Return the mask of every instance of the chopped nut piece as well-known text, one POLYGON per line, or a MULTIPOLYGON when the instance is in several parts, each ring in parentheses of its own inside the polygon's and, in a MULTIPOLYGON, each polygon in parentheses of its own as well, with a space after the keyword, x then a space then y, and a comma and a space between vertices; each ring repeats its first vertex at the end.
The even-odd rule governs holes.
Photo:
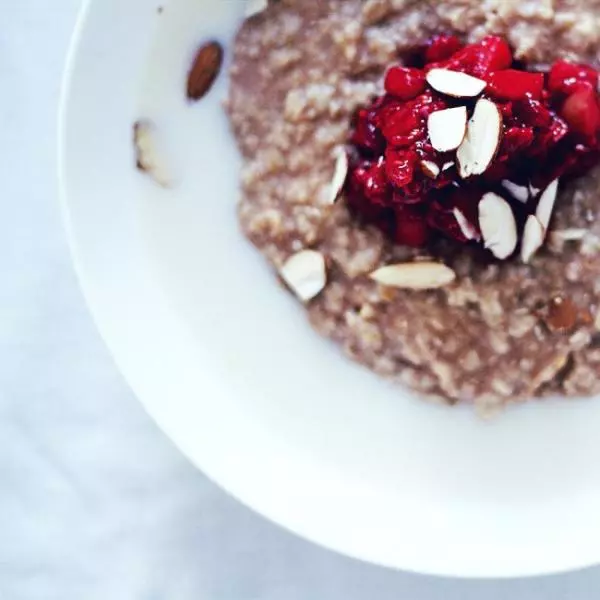
POLYGON ((521 258, 523 263, 529 263, 530 261, 543 244, 545 236, 545 230, 535 215, 530 215, 527 220, 524 229, 521 250, 521 258))
POLYGON ((455 280, 456 276, 453 270, 441 263, 427 262, 414 262, 391 265, 382 267, 371 274, 370 277, 377 282, 383 285, 391 287, 412 289, 419 290, 434 289, 450 284, 455 280))
POLYGON ((303 250, 289 258, 281 269, 280 272, 281 277, 288 286, 303 302, 307 302, 317 296, 324 288, 326 284, 326 267, 325 260, 322 254, 313 250, 303 250))
POLYGON ((346 181, 349 165, 347 153, 344 147, 340 147, 335 150, 336 160, 334 174, 332 179, 329 198, 329 204, 335 204, 343 189, 346 181))
POLYGON ((479 204, 479 223, 482 234, 485 247, 491 251, 498 259, 505 259, 513 253, 517 244, 517 233, 515 217, 509 204, 501 197, 491 192, 484 195, 479 204))
POLYGON ((134 143, 136 154, 136 164, 138 169, 148 175, 159 185, 166 188, 170 186, 172 182, 166 166, 166 161, 158 142, 156 126, 150 120, 140 120, 135 123, 133 128, 134 136, 134 143))
POLYGON ((421 168, 424 174, 428 177, 432 179, 436 179, 440 173, 440 169, 438 165, 434 162, 429 160, 423 160, 421 163, 421 168))
POLYGON ((528 187, 519 185, 512 182, 508 180, 503 180, 502 185, 515 199, 525 204, 529 199, 530 195, 528 187))
POLYGON ((474 113, 467 127, 467 132, 464 140, 458 149, 457 154, 460 176, 465 179, 475 175, 481 175, 488 169, 497 153, 502 136, 502 116, 497 105, 492 101, 485 99, 480 99, 476 104, 474 113))
POLYGON ((541 196, 536 211, 536 215, 544 230, 547 230, 551 219, 557 195, 559 180, 555 179, 544 191, 541 196))
POLYGON ((466 134, 467 116, 467 108, 463 107, 452 108, 438 111, 431 114, 428 119, 428 131, 432 146, 439 152, 448 152, 457 149, 461 144, 466 134))
POLYGON ((482 93, 488 83, 482 80, 461 72, 444 69, 433 69, 426 75, 427 82, 438 92, 457 98, 464 98, 475 97, 482 93))
POLYGON ((479 234, 475 226, 472 225, 464 215, 460 209, 454 207, 453 213, 460 228, 462 233, 467 240, 476 240, 480 238, 479 234))

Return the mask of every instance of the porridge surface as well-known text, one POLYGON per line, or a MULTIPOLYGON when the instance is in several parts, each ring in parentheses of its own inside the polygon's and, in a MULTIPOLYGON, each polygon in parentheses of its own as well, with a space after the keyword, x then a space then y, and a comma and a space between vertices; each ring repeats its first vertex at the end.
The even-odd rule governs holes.
POLYGON ((600 394, 600 227, 597 195, 600 188, 600 168, 561 192, 545 249, 527 266, 515 259, 499 264, 478 252, 442 242, 428 251, 457 271, 456 282, 436 291, 390 290, 367 278, 378 267, 431 254, 390 244, 379 231, 354 221, 341 201, 334 207, 327 205, 337 148, 347 142, 350 120, 356 109, 382 90, 383 73, 398 57, 438 33, 456 33, 473 42, 492 32, 507 37, 518 57, 541 67, 560 57, 600 66, 600 0, 449 0, 444 2, 403 0, 280 0, 244 23, 236 39, 227 109, 244 161, 239 219, 244 233, 277 270, 295 253, 306 248, 319 250, 328 260, 328 286, 305 307, 314 328, 340 345, 346 354, 384 376, 397 380, 425 395, 451 402, 474 402, 483 409, 534 396, 559 395, 574 396, 600 394))

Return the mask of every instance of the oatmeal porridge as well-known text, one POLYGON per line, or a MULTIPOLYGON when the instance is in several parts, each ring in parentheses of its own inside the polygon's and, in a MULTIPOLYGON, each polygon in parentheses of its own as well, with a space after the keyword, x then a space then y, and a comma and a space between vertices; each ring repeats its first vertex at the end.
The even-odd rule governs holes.
POLYGON ((400 0, 279 0, 245 21, 235 43, 227 111, 244 160, 239 218, 242 230, 304 304, 313 328, 339 345, 349 357, 427 397, 450 403, 467 402, 486 409, 534 397, 600 394, 600 248, 598 142, 600 115, 596 93, 585 81, 596 81, 600 60, 600 0, 449 0, 445 2, 400 0), (427 105, 418 116, 427 127, 427 139, 392 145, 385 127, 419 95, 427 105), (591 148, 581 141, 546 160, 533 151, 544 131, 544 157, 552 153, 545 146, 569 138, 568 127, 587 135, 591 148), (461 61, 473 47, 489 58, 491 44, 506 73, 489 73, 497 68, 461 61), (563 69, 562 87, 583 81, 582 90, 560 91, 562 118, 553 115, 552 77, 563 69), (522 87, 523 99, 536 110, 513 113, 522 87), (379 176, 384 178, 380 196, 372 192, 379 176), (372 126, 369 115, 382 119, 372 126), (398 168, 383 167, 395 160, 398 168))

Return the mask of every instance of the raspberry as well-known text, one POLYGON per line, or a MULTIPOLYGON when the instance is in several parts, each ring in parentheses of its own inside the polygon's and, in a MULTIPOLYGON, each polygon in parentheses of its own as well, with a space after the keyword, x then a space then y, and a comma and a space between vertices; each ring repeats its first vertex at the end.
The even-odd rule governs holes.
POLYGON ((588 138, 592 138, 597 136, 600 125, 600 111, 597 93, 591 87, 583 87, 568 97, 561 110, 561 114, 570 127, 576 132, 588 138))
POLYGON ((448 59, 463 47, 461 42, 456 36, 448 35, 440 35, 433 38, 430 42, 425 51, 425 59, 426 63, 431 63, 443 61, 448 59))
MULTIPOLYGON (((385 93, 357 112, 352 124, 350 141, 353 146, 346 188, 349 207, 356 216, 377 226, 396 243, 418 247, 425 245, 440 234, 460 244, 479 240, 478 206, 482 196, 491 190, 499 194, 505 180, 542 189, 558 177, 574 177, 584 174, 600 161, 600 105, 597 92, 599 74, 591 67, 559 61, 553 65, 548 75, 527 70, 525 64, 514 62, 509 45, 499 36, 489 36, 477 43, 465 46, 454 36, 440 34, 411 54, 412 64, 423 68, 394 65, 388 70, 385 80, 385 93), (439 152, 432 147, 428 121, 432 113, 465 104, 471 117, 474 107, 470 99, 443 96, 427 84, 424 74, 435 67, 463 71, 488 82, 483 96, 496 103, 502 117, 499 147, 493 160, 482 174, 463 179, 457 164, 457 151, 439 152)), ((512 196, 507 197, 521 226, 527 218, 528 206, 512 196)))
POLYGON ((395 187, 402 188, 413 182, 418 156, 414 150, 396 150, 392 148, 388 148, 386 152, 385 171, 388 179, 395 187))
POLYGON ((397 97, 403 100, 408 100, 414 98, 424 91, 426 84, 424 72, 418 69, 405 67, 393 67, 388 70, 385 80, 385 88, 387 93, 397 97))
POLYGON ((544 75, 541 73, 531 73, 519 71, 511 69, 491 73, 488 79, 488 83, 487 92, 494 98, 504 100, 520 100, 528 98, 538 100, 541 98, 544 85, 544 75))
POLYGON ((563 60, 558 60, 551 68, 548 79, 548 88, 551 92, 569 95, 587 87, 594 89, 598 88, 599 73, 592 68, 585 65, 570 63, 563 60))
POLYGON ((395 215, 396 220, 395 227, 395 241, 399 244, 415 247, 420 247, 425 245, 429 239, 430 229, 427 223, 423 209, 412 206, 402 206, 396 210, 395 215))

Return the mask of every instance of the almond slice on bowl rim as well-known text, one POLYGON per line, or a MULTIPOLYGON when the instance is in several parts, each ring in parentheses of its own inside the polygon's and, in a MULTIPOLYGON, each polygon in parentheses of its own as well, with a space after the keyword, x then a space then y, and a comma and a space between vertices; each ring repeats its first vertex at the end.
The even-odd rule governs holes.
POLYGON ((435 150, 439 152, 448 152, 457 149, 462 143, 466 133, 467 121, 467 108, 464 106, 454 108, 446 109, 434 112, 428 118, 428 131, 431 143, 435 150))
POLYGON ((472 117, 468 122, 466 135, 457 152, 457 156, 460 176, 465 179, 475 175, 481 175, 488 169, 496 155, 502 138, 502 116, 496 104, 482 97, 477 103, 472 117))
POLYGON ((517 243, 517 232, 516 221, 512 209, 505 199, 492 192, 490 192, 484 195, 478 206, 479 216, 479 223, 485 247, 493 253, 495 257, 502 260, 508 258, 515 250, 517 243))
POLYGON ((453 282, 456 278, 455 272, 449 267, 442 263, 432 262, 413 262, 409 263, 401 263, 382 267, 370 274, 370 278, 382 285, 389 287, 418 290, 436 289, 447 285, 453 282))
POLYGON ((327 280, 326 265, 325 258, 320 252, 312 250, 303 250, 291 256, 279 271, 280 275, 283 280, 302 302, 307 302, 313 299, 324 289, 327 280))
POLYGON ((479 233, 474 225, 471 224, 460 209, 454 207, 453 214, 462 233, 467 240, 478 240, 480 237, 479 233))
POLYGON ((347 177, 349 166, 347 151, 344 147, 337 147, 334 153, 336 159, 333 177, 330 186, 330 193, 328 199, 328 204, 335 204, 341 193, 345 184, 347 177))
POLYGON ((133 134, 137 169, 151 177, 160 187, 169 188, 172 184, 172 178, 170 174, 170 170, 167 165, 167 161, 156 125, 151 121, 147 119, 141 119, 134 124, 133 129, 133 134))
POLYGON ((530 215, 527 220, 524 228, 521 249, 521 259, 523 263, 527 264, 542 246, 544 241, 546 232, 543 226, 535 215, 530 215))
POLYGON ((436 68, 427 73, 426 79, 430 86, 439 92, 452 97, 459 98, 468 98, 475 97, 482 93, 488 84, 484 81, 465 73, 446 69, 436 68))

